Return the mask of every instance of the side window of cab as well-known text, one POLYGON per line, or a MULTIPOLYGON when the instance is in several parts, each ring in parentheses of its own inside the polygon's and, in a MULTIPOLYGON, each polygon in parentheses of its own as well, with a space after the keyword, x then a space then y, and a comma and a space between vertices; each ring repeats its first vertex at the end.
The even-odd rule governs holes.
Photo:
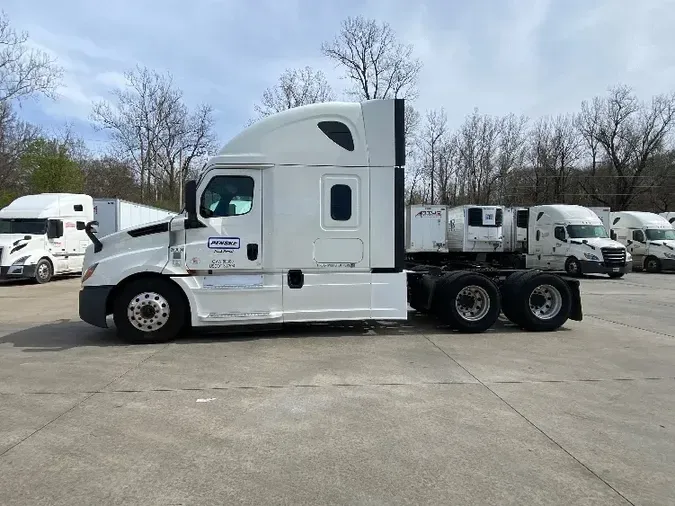
POLYGON ((249 213, 253 207, 254 187, 254 179, 248 176, 216 176, 211 179, 201 196, 200 209, 200 216, 207 218, 241 216, 249 213))
POLYGON ((559 226, 554 228, 554 235, 557 240, 564 242, 566 241, 566 236, 565 229, 563 226, 559 226))

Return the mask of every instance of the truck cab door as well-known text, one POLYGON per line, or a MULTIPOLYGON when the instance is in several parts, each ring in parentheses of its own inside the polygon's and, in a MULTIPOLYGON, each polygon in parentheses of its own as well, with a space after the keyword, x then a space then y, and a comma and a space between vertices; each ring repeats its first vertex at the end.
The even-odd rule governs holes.
POLYGON ((648 248, 645 235, 643 231, 639 229, 631 230, 631 235, 630 240, 627 247, 629 252, 636 257, 641 258, 648 254, 648 248))
POLYGON ((196 196, 199 225, 185 230, 185 260, 188 271, 194 274, 199 286, 194 292, 199 306, 199 317, 204 321, 231 323, 240 320, 262 323, 282 319, 281 296, 281 274, 263 273, 263 260, 262 169, 223 168, 210 170, 197 189, 196 196))

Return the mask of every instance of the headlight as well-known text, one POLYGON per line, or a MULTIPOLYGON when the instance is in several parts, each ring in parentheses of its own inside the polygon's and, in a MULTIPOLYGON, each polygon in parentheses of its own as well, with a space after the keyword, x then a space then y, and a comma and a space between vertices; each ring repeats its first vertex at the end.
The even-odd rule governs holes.
POLYGON ((601 260, 597 256, 591 253, 584 253, 584 255, 587 260, 597 261, 601 260))
POLYGON ((664 254, 666 258, 673 259, 675 259, 675 253, 665 252, 664 254))
POLYGON ((23 265, 26 260, 31 256, 29 255, 20 258, 14 261, 12 265, 23 265))
POLYGON ((632 256, 627 250, 626 253, 626 259, 627 263, 628 261, 632 261, 632 256))
POLYGON ((84 272, 82 276, 81 282, 82 284, 88 279, 92 276, 98 264, 96 263, 94 264, 93 264, 88 268, 84 272))

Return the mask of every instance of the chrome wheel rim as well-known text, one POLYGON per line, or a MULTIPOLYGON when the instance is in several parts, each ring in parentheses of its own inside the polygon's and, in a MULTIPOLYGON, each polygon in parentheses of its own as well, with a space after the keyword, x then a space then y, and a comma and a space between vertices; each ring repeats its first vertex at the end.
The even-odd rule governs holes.
POLYGON ((45 263, 43 263, 38 266, 38 276, 43 280, 47 279, 49 276, 49 266, 45 263))
POLYGON ((464 319, 468 321, 478 321, 485 317, 489 311, 490 307, 490 297, 486 290, 482 287, 475 285, 470 285, 464 287, 457 295, 455 299, 455 307, 458 314, 464 319))
POLYGON ((551 285, 538 285, 531 293, 529 297, 529 306, 532 313, 538 318, 542 320, 550 320, 559 314, 562 308, 563 300, 561 293, 557 288, 551 285))
POLYGON ((153 292, 144 292, 134 296, 128 306, 127 314, 129 322, 136 328, 145 332, 155 331, 163 327, 168 322, 170 314, 170 307, 168 301, 160 294, 153 292))

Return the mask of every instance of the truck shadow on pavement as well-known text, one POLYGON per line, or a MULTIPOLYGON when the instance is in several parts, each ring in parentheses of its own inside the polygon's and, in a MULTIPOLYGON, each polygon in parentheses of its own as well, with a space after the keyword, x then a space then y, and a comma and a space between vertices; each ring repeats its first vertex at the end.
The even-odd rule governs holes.
MULTIPOLYGON (((289 338, 321 338, 385 336, 392 336, 428 334, 450 334, 455 332, 426 316, 410 313, 408 321, 380 321, 271 325, 247 328, 192 329, 188 335, 181 336, 173 342, 188 343, 226 343, 232 341, 289 338)), ((47 352, 62 351, 82 347, 112 347, 135 346, 125 342, 117 336, 114 328, 99 329, 77 320, 66 320, 58 322, 36 326, 12 332, 0 337, 0 350, 3 344, 10 344, 27 352, 47 352)), ((492 334, 520 332, 520 329, 501 317, 494 327, 485 333, 492 334)))

